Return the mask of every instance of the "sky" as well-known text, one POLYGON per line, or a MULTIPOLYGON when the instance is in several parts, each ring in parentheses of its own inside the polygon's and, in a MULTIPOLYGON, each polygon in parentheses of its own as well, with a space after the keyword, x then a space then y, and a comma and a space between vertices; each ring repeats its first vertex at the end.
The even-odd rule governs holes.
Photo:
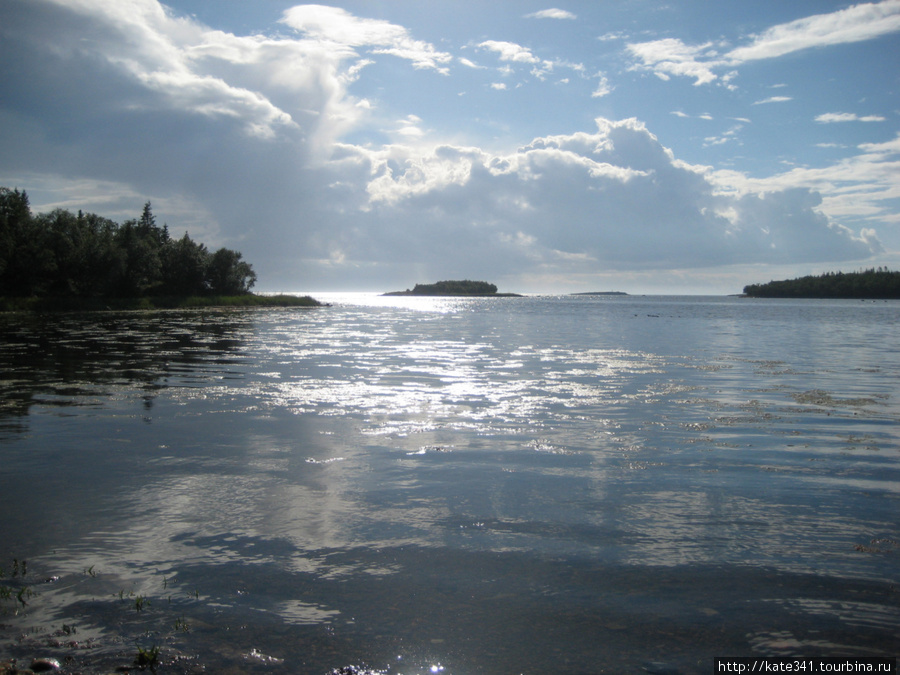
POLYGON ((589 0, 345 0, 322 5, 266 0, 0 0, 0 186, 27 190, 35 214, 58 208, 93 212, 120 222, 139 216, 146 200, 172 234, 241 251, 258 275, 256 291, 390 291, 446 279, 485 279, 510 292, 739 293, 746 284, 839 270, 900 266, 900 0, 853 4, 828 0, 589 0))

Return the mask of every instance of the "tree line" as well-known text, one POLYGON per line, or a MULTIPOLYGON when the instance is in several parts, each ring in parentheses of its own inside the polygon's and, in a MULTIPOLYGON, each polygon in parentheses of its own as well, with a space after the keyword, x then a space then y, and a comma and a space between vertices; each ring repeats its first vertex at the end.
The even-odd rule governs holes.
POLYGON ((492 295, 497 294, 497 286, 491 283, 481 281, 461 280, 440 281, 432 284, 418 284, 411 290, 391 292, 384 295, 426 295, 447 296, 470 295, 492 295))
POLYGON ((836 298, 859 299, 881 299, 900 298, 900 272, 880 267, 851 273, 831 272, 816 276, 812 275, 790 280, 774 281, 764 284, 753 284, 744 287, 744 294, 751 297, 788 298, 836 298))
POLYGON ((485 295, 496 294, 498 289, 496 285, 487 282, 467 280, 449 280, 447 281, 441 281, 431 284, 416 284, 412 292, 413 294, 424 295, 485 295))
POLYGON ((224 248, 211 252, 201 243, 193 241, 186 232, 179 240, 169 236, 167 225, 157 226, 149 200, 144 206, 141 216, 120 224, 95 214, 58 209, 33 216, 26 191, 0 187, 0 296, 19 297, 135 298, 156 296, 237 295, 249 293, 256 280, 256 274, 239 252, 224 248))

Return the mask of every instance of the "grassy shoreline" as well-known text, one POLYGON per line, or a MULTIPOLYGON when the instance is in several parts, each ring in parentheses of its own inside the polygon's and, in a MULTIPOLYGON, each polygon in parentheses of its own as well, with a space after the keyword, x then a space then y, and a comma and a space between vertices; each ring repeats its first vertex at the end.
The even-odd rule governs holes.
POLYGON ((116 311, 172 309, 275 307, 305 307, 309 308, 326 306, 310 296, 278 295, 265 296, 250 293, 232 296, 168 296, 133 298, 83 298, 61 297, 0 297, 0 312, 94 311, 116 311))

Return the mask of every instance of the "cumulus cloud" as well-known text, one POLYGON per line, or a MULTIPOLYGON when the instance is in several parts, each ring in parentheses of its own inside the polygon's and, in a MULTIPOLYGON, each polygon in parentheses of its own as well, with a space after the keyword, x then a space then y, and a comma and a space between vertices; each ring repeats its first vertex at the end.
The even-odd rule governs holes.
POLYGON ((558 19, 571 20, 578 19, 576 15, 569 11, 556 8, 547 9, 525 15, 526 18, 551 19, 558 19))
POLYGON ((651 266, 674 267, 744 263, 860 259, 881 249, 872 232, 856 233, 831 221, 820 209, 821 197, 809 189, 792 187, 764 192, 745 191, 728 194, 719 190, 702 169, 681 163, 637 120, 597 120, 596 131, 538 138, 513 153, 496 155, 477 148, 441 146, 424 155, 395 146, 378 151, 351 149, 373 177, 367 183, 368 200, 361 212, 372 227, 363 227, 348 257, 364 259, 370 249, 398 260, 421 260, 431 268, 453 263, 474 272, 488 263, 497 272, 511 274, 525 263, 547 270, 639 269, 651 266))
POLYGON ((866 225, 867 221, 884 222, 895 220, 895 203, 900 197, 900 187, 895 179, 900 171, 900 134, 892 140, 882 143, 863 144, 858 147, 858 154, 843 159, 831 165, 816 168, 796 167, 784 173, 766 177, 751 178, 738 172, 721 170, 709 173, 710 179, 720 191, 731 194, 777 193, 801 188, 828 195, 822 199, 821 210, 834 219, 866 225))
MULTIPOLYGON (((872 230, 839 226, 834 215, 844 204, 823 201, 814 187, 842 183, 848 196, 858 184, 896 186, 898 143, 863 146, 856 164, 834 167, 830 174, 792 173, 766 185, 684 164, 639 121, 598 119, 595 128, 577 133, 541 136, 517 150, 493 150, 433 140, 426 121, 403 110, 371 121, 378 102, 352 97, 349 88, 382 55, 400 56, 409 66, 439 72, 446 57, 390 22, 361 19, 335 7, 305 6, 284 13, 284 24, 297 32, 277 37, 232 35, 168 13, 155 0, 101 3, 85 0, 7 0, 0 32, 0 88, 6 93, 0 102, 2 176, 75 202, 88 183, 133 201, 135 209, 148 197, 163 221, 166 206, 180 219, 171 225, 211 234, 206 243, 239 248, 268 284, 332 284, 350 279, 425 278, 521 274, 523 269, 563 273, 807 260, 853 260, 868 257, 881 246, 872 230), (381 134, 379 142, 359 140, 359 131, 375 128, 381 134)), ((515 43, 490 41, 481 44, 505 63, 541 67, 544 62, 515 43)), ((609 86, 601 77, 597 91, 609 86)))
MULTIPOLYGON (((38 30, 23 31, 21 38, 30 40, 33 48, 42 40, 48 40, 41 46, 43 59, 55 58, 65 67, 80 63, 101 69, 119 85, 125 79, 133 86, 127 105, 136 110, 153 108, 185 111, 213 118, 239 119, 246 132, 271 139, 278 128, 295 124, 291 114, 261 92, 223 77, 218 72, 197 70, 192 63, 192 48, 212 47, 217 38, 214 32, 205 33, 199 26, 172 16, 155 0, 136 0, 130 3, 99 3, 53 0, 49 3, 59 7, 38 30), (70 21, 69 31, 60 31, 60 22, 70 21)), ((21 15, 18 7, 13 3, 4 19, 15 23, 21 15)))
MULTIPOLYGON (((0 70, 0 86, 7 93, 0 104, 4 143, 0 144, 0 163, 8 179, 21 186, 57 184, 49 203, 89 180, 121 195, 142 194, 158 207, 175 204, 180 226, 215 235, 208 243, 240 247, 250 260, 270 255, 273 245, 299 217, 310 218, 329 179, 315 169, 332 154, 337 140, 371 115, 372 103, 349 96, 348 87, 372 61, 357 54, 358 42, 403 45, 404 33, 383 25, 365 26, 366 30, 341 32, 332 26, 331 38, 236 36, 172 15, 154 0, 134 0, 130 3, 47 0, 12 0, 4 5, 4 19, 0 26, 0 61, 17 66, 0 70), (193 214, 184 205, 194 203, 193 214)), ((397 129, 402 138, 415 138, 415 124, 408 121, 397 129)), ((105 210, 100 202, 101 214, 121 218, 122 212, 105 210)), ((300 230, 289 238, 302 238, 300 230)))

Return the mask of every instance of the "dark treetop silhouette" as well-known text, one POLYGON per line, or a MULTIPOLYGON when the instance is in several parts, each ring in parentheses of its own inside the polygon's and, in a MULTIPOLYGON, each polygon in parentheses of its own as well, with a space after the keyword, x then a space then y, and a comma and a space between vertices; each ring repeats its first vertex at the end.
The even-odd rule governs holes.
POLYGON ((751 297, 812 298, 893 299, 900 298, 900 272, 880 268, 850 273, 831 272, 818 276, 807 276, 790 280, 774 281, 764 284, 745 285, 744 294, 751 297))
POLYGON ((0 295, 10 297, 48 296, 84 298, 213 295, 237 295, 249 293, 256 280, 256 274, 239 252, 224 248, 211 252, 201 243, 193 241, 186 232, 179 240, 169 236, 168 226, 158 227, 149 202, 145 203, 141 216, 120 224, 95 214, 56 209, 48 213, 32 215, 27 194, 23 191, 0 188, 0 295))
POLYGON ((501 294, 497 292, 497 286, 491 283, 481 281, 461 280, 451 280, 449 281, 440 281, 433 284, 416 284, 412 290, 390 292, 384 295, 393 296, 409 295, 422 296, 514 296, 518 294, 505 293, 501 294))
POLYGON ((240 252, 225 248, 211 252, 201 243, 193 241, 186 232, 180 239, 172 239, 166 225, 158 228, 149 202, 145 203, 141 216, 120 224, 95 214, 56 209, 48 213, 32 215, 27 192, 0 187, 0 309, 67 309, 180 307, 212 305, 319 306, 311 297, 279 296, 258 296, 249 292, 258 278, 251 265, 244 261, 240 252))

